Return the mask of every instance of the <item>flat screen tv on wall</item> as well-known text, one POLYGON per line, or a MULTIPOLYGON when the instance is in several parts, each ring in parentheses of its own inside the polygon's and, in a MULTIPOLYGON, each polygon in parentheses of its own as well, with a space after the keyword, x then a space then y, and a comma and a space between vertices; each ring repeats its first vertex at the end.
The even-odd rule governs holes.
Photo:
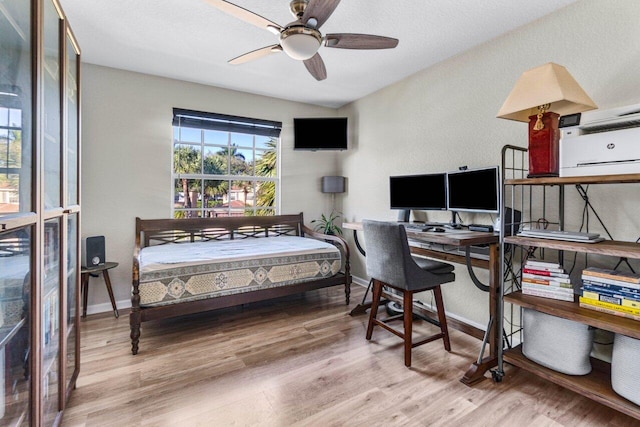
POLYGON ((333 118, 294 118, 294 150, 347 150, 347 117, 333 118))

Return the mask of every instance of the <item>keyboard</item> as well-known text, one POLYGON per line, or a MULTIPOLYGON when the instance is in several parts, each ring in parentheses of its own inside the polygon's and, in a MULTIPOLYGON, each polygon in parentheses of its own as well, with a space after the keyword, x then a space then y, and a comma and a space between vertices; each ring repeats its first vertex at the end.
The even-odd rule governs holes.
POLYGON ((492 225, 482 224, 469 224, 468 227, 469 231, 494 232, 494 229, 492 225))
POLYGON ((407 230, 413 231, 424 232, 431 231, 433 228, 438 227, 442 227, 442 223, 413 223, 407 224, 405 223, 404 225, 407 230))
POLYGON ((421 229, 426 227, 427 226, 423 223, 403 223, 403 224, 406 229, 415 230, 421 230, 421 229))

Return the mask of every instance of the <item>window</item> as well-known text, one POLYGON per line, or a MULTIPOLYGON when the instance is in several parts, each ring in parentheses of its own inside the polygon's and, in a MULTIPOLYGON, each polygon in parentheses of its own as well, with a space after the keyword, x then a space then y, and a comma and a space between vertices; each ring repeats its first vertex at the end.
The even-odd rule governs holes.
POLYGON ((175 218, 184 218, 259 215, 275 215, 278 183, 277 168, 281 123, 263 120, 178 109, 174 109, 173 128, 173 214, 175 218))

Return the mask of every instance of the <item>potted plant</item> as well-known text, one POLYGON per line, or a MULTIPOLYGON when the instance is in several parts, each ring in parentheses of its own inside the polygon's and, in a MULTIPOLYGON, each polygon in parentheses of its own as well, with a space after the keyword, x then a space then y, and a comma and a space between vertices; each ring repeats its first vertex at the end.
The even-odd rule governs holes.
POLYGON ((324 234, 333 235, 343 235, 342 229, 338 225, 334 224, 334 220, 340 219, 340 214, 333 212, 328 216, 322 213, 320 219, 315 219, 310 222, 314 225, 314 230, 320 232, 324 234))

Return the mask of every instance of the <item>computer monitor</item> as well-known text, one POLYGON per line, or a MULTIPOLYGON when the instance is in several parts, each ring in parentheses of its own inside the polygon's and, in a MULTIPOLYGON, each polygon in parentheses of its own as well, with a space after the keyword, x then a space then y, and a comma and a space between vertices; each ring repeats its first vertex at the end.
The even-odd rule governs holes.
POLYGON ((499 213, 499 189, 500 183, 498 166, 492 167, 469 170, 463 170, 447 173, 447 200, 448 210, 456 212, 459 211, 489 213, 499 213))
POLYGON ((390 205, 391 209, 416 210, 447 210, 446 197, 446 173, 437 173, 435 174, 409 175, 401 176, 392 176, 389 178, 390 186, 390 205))

